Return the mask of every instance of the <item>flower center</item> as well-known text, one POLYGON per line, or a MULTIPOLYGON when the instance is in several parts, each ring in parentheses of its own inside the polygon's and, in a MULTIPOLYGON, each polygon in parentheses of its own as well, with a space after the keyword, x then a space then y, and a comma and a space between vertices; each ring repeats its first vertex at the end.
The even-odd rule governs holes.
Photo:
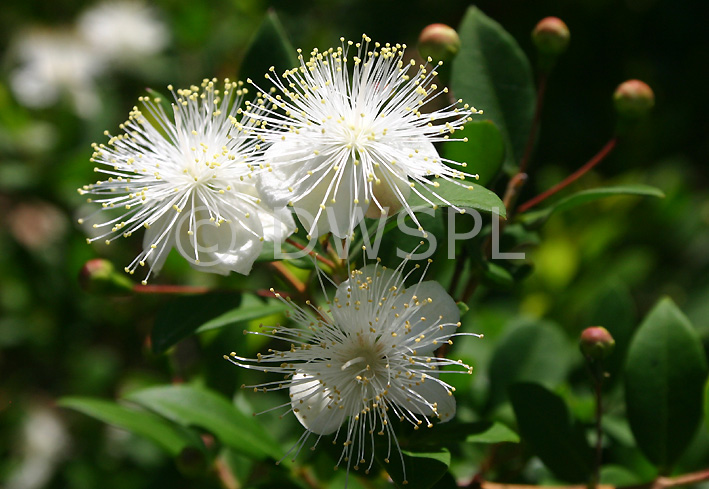
POLYGON ((350 358, 341 365, 340 370, 347 376, 363 384, 367 384, 378 375, 385 375, 388 362, 382 351, 381 345, 376 342, 369 345, 360 345, 347 356, 350 358))

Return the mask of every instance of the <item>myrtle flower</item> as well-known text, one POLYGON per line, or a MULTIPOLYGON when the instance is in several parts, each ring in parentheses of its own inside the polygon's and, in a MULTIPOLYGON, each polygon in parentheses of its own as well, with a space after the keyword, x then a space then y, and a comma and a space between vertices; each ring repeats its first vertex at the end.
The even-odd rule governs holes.
POLYGON ((449 92, 432 83, 437 72, 429 66, 404 61, 405 45, 372 44, 370 38, 364 35, 362 43, 342 42, 342 47, 321 52, 314 48, 308 61, 299 50, 300 67, 285 72, 281 79, 276 75, 266 74, 276 88, 274 95, 258 88, 274 105, 273 110, 249 115, 264 122, 257 130, 266 141, 272 144, 265 154, 266 172, 259 177, 257 184, 265 202, 274 207, 292 206, 309 233, 314 236, 329 232, 340 238, 348 237, 363 216, 376 217, 394 213, 402 207, 418 223, 407 200, 412 191, 432 205, 431 195, 450 203, 435 191, 438 182, 430 182, 430 177, 439 177, 473 189, 461 180, 472 176, 456 168, 467 165, 439 157, 433 143, 446 140, 478 111, 459 101, 426 113, 424 105, 449 92), (357 54, 350 53, 354 44, 357 54))
POLYGON ((83 117, 91 117, 99 111, 101 105, 96 90, 96 80, 105 70, 104 64, 72 30, 31 29, 22 33, 13 41, 12 51, 18 63, 10 74, 10 87, 21 104, 29 108, 40 109, 53 105, 66 95, 77 114, 83 117))
POLYGON ((289 407, 306 430, 297 446, 299 451, 311 435, 321 436, 335 433, 334 443, 340 442, 344 446, 337 466, 343 462, 357 470, 365 463, 368 472, 374 461, 370 454, 376 436, 386 436, 387 463, 393 450, 400 452, 391 419, 409 422, 417 429, 421 426, 432 427, 432 420, 449 421, 457 411, 452 386, 439 378, 440 368, 446 366, 459 367, 452 372, 470 373, 473 369, 461 362, 434 356, 434 350, 446 343, 451 344, 453 336, 465 334, 456 332, 460 324, 459 309, 454 301, 436 281, 420 281, 407 290, 400 267, 393 271, 377 263, 352 272, 347 280, 339 285, 327 311, 308 302, 308 311, 281 297, 291 307, 289 316, 297 327, 280 326, 255 333, 285 341, 291 347, 281 351, 272 349, 252 360, 232 354, 224 357, 240 367, 283 374, 285 379, 249 386, 256 391, 288 389, 290 398, 289 407))
MULTIPOLYGON (((104 175, 104 179, 80 189, 78 193, 91 195, 88 201, 102 204, 97 213, 121 210, 93 226, 99 233, 86 241, 104 240, 107 244, 121 236, 127 237, 142 228, 146 228, 142 251, 125 270, 132 274, 138 266, 150 265, 147 277, 159 270, 171 249, 175 246, 195 269, 224 274, 234 271, 247 275, 262 249, 262 241, 278 239, 293 231, 294 224, 289 214, 270 210, 262 205, 252 181, 254 165, 258 165, 262 150, 252 133, 254 122, 242 116, 240 106, 247 89, 240 84, 226 80, 222 91, 215 86, 216 80, 205 79, 201 85, 175 91, 169 86, 175 100, 172 105, 174 119, 168 116, 161 104, 160 97, 140 97, 146 113, 134 107, 127 122, 121 125, 122 134, 110 137, 108 144, 95 145, 92 161, 101 164, 94 170, 104 175)), ((79 219, 79 223, 92 224, 94 218, 79 219)))
POLYGON ((167 28, 159 19, 152 8, 138 1, 131 0, 125 1, 112 0, 97 4, 82 13, 77 22, 77 31, 96 54, 111 62, 126 63, 139 60, 144 57, 156 54, 166 47, 169 37, 167 28))

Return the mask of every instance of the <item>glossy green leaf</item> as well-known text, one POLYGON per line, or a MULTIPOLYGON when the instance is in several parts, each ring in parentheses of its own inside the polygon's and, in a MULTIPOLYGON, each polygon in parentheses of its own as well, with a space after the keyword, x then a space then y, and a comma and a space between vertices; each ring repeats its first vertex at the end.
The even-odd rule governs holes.
POLYGON ((128 400, 135 402, 181 425, 199 427, 213 433, 222 443, 247 456, 260 459, 270 457, 279 459, 283 454, 279 446, 254 418, 241 412, 234 404, 215 392, 187 385, 171 385, 150 388, 132 392, 127 396, 128 400))
MULTIPOLYGON (((505 144, 505 167, 509 169, 514 167, 519 161, 524 150, 531 128, 535 104, 535 91, 531 67, 527 58, 514 39, 501 25, 487 16, 475 6, 469 8, 458 30, 462 46, 453 62, 451 85, 455 97, 462 98, 464 102, 484 111, 483 116, 474 116, 474 120, 490 120, 497 126, 505 144)), ((471 171, 476 171, 474 163, 470 161, 471 171)))
POLYGON ((179 341, 192 334, 206 322, 232 309, 240 303, 242 297, 236 293, 229 294, 223 293, 211 293, 209 294, 176 297, 167 302, 157 315, 151 335, 152 350, 156 353, 162 353, 179 341))
POLYGON ((664 196, 663 192, 656 187, 640 184, 632 184, 620 186, 595 188, 581 191, 564 198, 555 203, 543 209, 530 211, 519 216, 519 219, 526 224, 541 225, 555 212, 563 211, 597 200, 604 198, 616 196, 647 196, 663 198, 664 196))
POLYGON ((296 67, 298 63, 295 52, 275 11, 269 10, 253 39, 242 62, 239 74, 241 79, 246 80, 249 76, 257 84, 262 84, 265 76, 268 72, 273 65, 275 73, 279 76, 285 71, 296 67))
POLYGON ((489 367, 490 388, 489 395, 489 407, 494 407, 507 399, 507 390, 510 385, 516 382, 528 381, 541 383, 552 387, 564 380, 569 367, 569 358, 570 345, 564 334, 557 325, 550 323, 535 322, 517 327, 501 339, 492 357, 489 367))
POLYGON ((450 452, 444 448, 422 452, 417 452, 405 450, 401 452, 404 464, 402 468, 402 461, 393 445, 391 453, 387 453, 387 447, 385 443, 376 448, 375 456, 381 467, 385 469, 399 489, 430 489, 447 472, 451 459, 450 452))
POLYGON ((288 309, 287 305, 275 299, 266 301, 252 295, 247 294, 243 296, 242 302, 238 307, 220 315, 217 317, 206 322, 196 329, 196 333, 217 329, 224 327, 233 325, 279 313, 288 309))
POLYGON ((59 406, 75 410, 109 424, 136 434, 151 440, 172 456, 178 456, 183 449, 190 447, 204 449, 202 442, 198 436, 182 427, 173 424, 158 416, 149 412, 137 410, 108 400, 80 397, 64 397, 57 402, 59 406))
POLYGON ((466 172, 473 174, 478 174, 479 178, 476 182, 481 185, 486 185, 496 176, 502 167, 505 155, 505 143, 499 130, 492 122, 483 120, 470 122, 460 131, 455 133, 457 139, 467 138, 467 142, 453 141, 446 142, 442 149, 442 155, 448 159, 460 163, 467 162, 466 172))
POLYGON ((531 383, 519 383, 510 386, 510 397, 522 439, 531 446, 534 454, 558 477, 569 482, 586 482, 591 473, 592 452, 585 438, 583 429, 573 421, 567 407, 561 398, 540 385, 531 383))
MULTIPOLYGON (((480 185, 466 181, 459 184, 440 178, 436 178, 431 181, 439 186, 427 186, 424 190, 420 185, 416 187, 431 203, 440 207, 452 205, 459 207, 469 208, 488 213, 495 211, 502 217, 506 218, 506 210, 502 201, 495 193, 480 185), (432 189, 437 195, 432 194, 432 189)), ((429 203, 412 191, 407 202, 412 207, 430 207, 429 203)))
POLYGON ((669 298, 663 298, 648 314, 633 338, 628 353, 625 374, 625 391, 628 419, 638 446, 651 461, 663 470, 668 470, 690 443, 700 423, 702 412, 702 394, 707 376, 707 362, 701 341, 686 317, 669 298))
POLYGON ((519 443, 519 436, 509 428, 500 422, 481 421, 464 423, 452 422, 436 424, 434 428, 421 433, 418 432, 406 442, 411 446, 433 447, 446 446, 462 442, 473 443, 481 443, 490 444, 508 442, 515 443, 519 443))

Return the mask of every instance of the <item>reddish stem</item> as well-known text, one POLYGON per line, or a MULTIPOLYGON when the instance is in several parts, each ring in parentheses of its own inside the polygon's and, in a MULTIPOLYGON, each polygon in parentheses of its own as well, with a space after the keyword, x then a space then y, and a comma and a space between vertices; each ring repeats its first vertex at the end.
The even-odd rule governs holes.
POLYGON ((297 293, 301 295, 305 294, 306 290, 306 284, 296 277, 283 263, 279 262, 271 262, 270 265, 274 270, 278 272, 281 276, 297 293))
POLYGON ((520 165, 518 173, 525 173, 530 160, 533 149, 535 145, 537 132, 540 124, 541 116, 547 82, 547 74, 541 74, 538 81, 535 109, 532 124, 523 155, 520 161, 520 165))
MULTIPOLYGON (((329 267, 334 269, 336 267, 335 263, 330 260, 311 250, 309 252, 309 256, 314 256, 317 260, 329 267)), ((292 245, 301 250, 305 250, 307 247, 295 241, 290 238, 286 238, 286 242, 292 245)))
POLYGON ((133 286, 133 292, 137 293, 154 294, 203 294, 213 291, 209 287, 199 286, 164 285, 147 285, 137 284, 133 286))
POLYGON ((581 167, 562 181, 549 189, 526 202, 518 207, 518 212, 524 212, 535 206, 566 187, 577 180, 593 168, 607 157, 617 144, 617 137, 614 136, 600 151, 581 167))

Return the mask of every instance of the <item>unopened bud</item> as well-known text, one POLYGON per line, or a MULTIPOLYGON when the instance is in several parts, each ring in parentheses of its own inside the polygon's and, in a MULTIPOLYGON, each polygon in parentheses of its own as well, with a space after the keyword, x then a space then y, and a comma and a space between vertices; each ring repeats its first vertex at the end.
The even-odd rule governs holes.
POLYGON ((179 454, 176 460, 176 464, 179 471, 183 476, 192 477, 203 475, 207 467, 205 454, 199 449, 192 447, 185 447, 179 454))
POLYGON ((592 360, 601 360, 607 357, 613 350, 615 346, 615 340, 606 328, 600 326, 588 327, 581 333, 580 342, 580 348, 584 356, 592 360))
POLYGON ((114 266, 110 261, 102 259, 92 259, 85 263, 79 273, 79 282, 81 287, 88 292, 103 294, 119 294, 132 291, 133 285, 129 278, 115 270, 114 266))
POLYGON ((429 25, 422 30, 419 36, 418 47, 420 53, 424 59, 430 57, 435 61, 446 61, 450 59, 457 53, 460 48, 461 43, 457 32, 451 27, 444 24, 437 23, 429 25))
POLYGON ((653 90, 643 81, 633 79, 624 82, 617 87, 614 93, 613 98, 614 104, 617 111, 620 116, 628 119, 637 119, 647 114, 654 105, 655 99, 653 90))
POLYGON ((566 51, 570 40, 570 32, 566 24, 560 19, 556 17, 546 17, 539 22, 532 31, 532 39, 539 52, 548 55, 559 55, 566 51))

